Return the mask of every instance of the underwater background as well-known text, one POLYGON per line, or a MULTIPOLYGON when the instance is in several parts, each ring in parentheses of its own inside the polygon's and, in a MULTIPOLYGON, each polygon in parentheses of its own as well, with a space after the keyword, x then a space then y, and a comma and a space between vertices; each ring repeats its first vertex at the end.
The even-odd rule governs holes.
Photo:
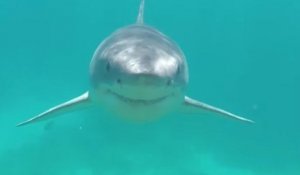
POLYGON ((71 113, 56 119, 20 128, 14 127, 17 123, 35 115, 48 108, 81 94, 89 88, 89 79, 88 66, 93 53, 99 43, 116 29, 135 22, 138 10, 139 0, 86 0, 0 0, 0 175, 198 175, 300 175, 300 1, 294 0, 145 0, 145 23, 155 27, 176 41, 182 48, 189 64, 190 80, 187 95, 254 120, 256 123, 251 125, 215 116, 192 116, 178 113, 155 122, 138 124, 125 121, 103 112, 100 108, 71 113))

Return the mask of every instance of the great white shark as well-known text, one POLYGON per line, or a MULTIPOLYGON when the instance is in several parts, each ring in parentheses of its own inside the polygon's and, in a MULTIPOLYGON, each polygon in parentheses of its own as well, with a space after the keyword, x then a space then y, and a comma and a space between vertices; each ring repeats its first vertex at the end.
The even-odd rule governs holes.
POLYGON ((61 115, 68 112, 91 106, 101 107, 122 117, 129 118, 135 120, 150 120, 174 112, 192 112, 200 115, 207 114, 222 116, 246 122, 253 123, 253 121, 199 101, 185 95, 187 84, 188 86, 188 67, 186 59, 183 52, 177 44, 170 38, 153 27, 144 24, 144 7, 145 1, 142 0, 140 6, 136 23, 119 29, 106 38, 98 47, 94 53, 89 67, 91 86, 89 90, 81 95, 68 101, 51 108, 36 116, 18 124, 17 126, 21 126, 44 120, 61 115))

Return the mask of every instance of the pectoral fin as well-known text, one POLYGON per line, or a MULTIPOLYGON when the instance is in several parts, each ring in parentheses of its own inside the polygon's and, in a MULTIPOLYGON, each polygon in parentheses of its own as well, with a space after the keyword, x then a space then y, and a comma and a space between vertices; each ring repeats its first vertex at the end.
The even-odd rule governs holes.
POLYGON ((239 116, 226 111, 212 106, 185 96, 184 103, 184 109, 185 111, 189 111, 195 113, 206 113, 215 114, 230 118, 238 120, 245 122, 252 123, 254 123, 254 121, 239 116))
POLYGON ((66 102, 49 109, 42 113, 36 116, 18 124, 17 126, 22 126, 33 123, 52 118, 64 113, 69 112, 83 108, 88 106, 91 105, 91 102, 89 98, 89 93, 87 92, 77 97, 66 102))

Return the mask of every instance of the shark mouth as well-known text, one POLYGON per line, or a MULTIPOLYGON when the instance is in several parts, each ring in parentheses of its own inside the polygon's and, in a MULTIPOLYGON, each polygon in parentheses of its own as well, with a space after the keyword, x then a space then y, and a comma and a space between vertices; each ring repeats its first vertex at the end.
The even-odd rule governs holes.
POLYGON ((149 105, 158 103, 164 100, 170 96, 171 95, 166 95, 158 98, 146 100, 144 99, 135 99, 127 97, 124 96, 110 90, 106 91, 116 97, 122 101, 127 103, 138 104, 149 105))

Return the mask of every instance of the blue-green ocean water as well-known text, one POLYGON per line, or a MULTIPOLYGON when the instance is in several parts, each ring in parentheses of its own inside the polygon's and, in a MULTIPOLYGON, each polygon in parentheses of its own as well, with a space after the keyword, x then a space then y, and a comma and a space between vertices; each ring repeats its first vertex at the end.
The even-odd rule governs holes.
POLYGON ((300 52, 300 1, 294 0, 146 0, 145 22, 155 27, 175 40, 185 52, 190 67, 190 83, 187 91, 188 95, 255 120, 256 124, 250 125, 218 117, 194 116, 179 114, 152 123, 134 124, 120 119, 96 109, 72 113, 54 120, 16 129, 15 124, 36 114, 50 107, 80 94, 89 88, 88 66, 92 55, 98 44, 115 29, 135 22, 138 8, 139 0, 92 0, 88 1, 78 0, 0 0, 0 7, 0 175, 198 175, 300 175, 300 169, 300 52))

